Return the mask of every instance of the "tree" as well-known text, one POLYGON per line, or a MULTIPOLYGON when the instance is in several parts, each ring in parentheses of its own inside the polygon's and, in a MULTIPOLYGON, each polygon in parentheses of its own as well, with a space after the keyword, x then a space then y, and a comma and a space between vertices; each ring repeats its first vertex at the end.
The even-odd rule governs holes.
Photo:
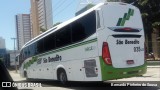
POLYGON ((151 40, 152 42, 151 35, 153 32, 153 31, 157 31, 156 32, 160 30, 160 1, 158 0, 123 0, 124 2, 129 3, 134 3, 132 4, 136 6, 140 9, 142 16, 144 26, 145 34, 148 38, 150 42, 151 40))
POLYGON ((140 9, 141 10, 144 24, 146 36, 148 36, 148 39, 150 40, 147 40, 151 42, 147 44, 151 47, 153 47, 149 49, 149 52, 153 52, 156 58, 157 56, 157 59, 160 55, 158 51, 160 48, 158 48, 159 44, 158 45, 157 39, 158 37, 156 36, 160 35, 160 30, 159 32, 160 28, 160 4, 159 0, 139 0, 137 3, 137 5, 140 9))
POLYGON ((63 22, 58 22, 54 24, 53 27, 54 27, 62 23, 63 22))
POLYGON ((41 27, 40 26, 40 31, 44 32, 48 30, 46 29, 45 29, 41 27))
POLYGON ((95 6, 96 5, 89 3, 91 4, 88 4, 77 12, 75 14, 76 16, 81 14, 82 13, 95 6))
POLYGON ((139 8, 142 14, 143 21, 145 30, 145 34, 149 34, 153 32, 153 30, 156 30, 154 29, 159 30, 160 28, 160 4, 159 0, 124 0, 125 2, 130 3, 134 2, 133 4, 139 8))
MULTIPOLYGON (((47 31, 47 29, 45 29, 42 27, 40 27, 40 31, 43 32, 47 31)), ((57 23, 53 25, 53 27, 58 25, 62 23, 61 22, 57 22, 57 23)))

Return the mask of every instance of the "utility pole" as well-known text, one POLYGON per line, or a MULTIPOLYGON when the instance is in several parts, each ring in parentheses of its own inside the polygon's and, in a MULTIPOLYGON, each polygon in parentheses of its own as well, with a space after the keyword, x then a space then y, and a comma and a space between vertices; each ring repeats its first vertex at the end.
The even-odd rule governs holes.
POLYGON ((14 49, 15 61, 15 68, 17 74, 17 65, 16 61, 17 63, 16 58, 16 51, 15 44, 16 38, 12 38, 10 39, 14 40, 14 49))

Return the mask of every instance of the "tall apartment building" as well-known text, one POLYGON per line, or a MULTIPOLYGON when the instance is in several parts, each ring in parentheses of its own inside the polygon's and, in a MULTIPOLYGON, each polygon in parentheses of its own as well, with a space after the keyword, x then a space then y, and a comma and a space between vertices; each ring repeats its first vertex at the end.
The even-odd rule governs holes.
POLYGON ((20 14, 16 15, 16 29, 17 43, 17 47, 19 51, 23 45, 31 39, 31 31, 30 18, 30 14, 20 14))
POLYGON ((53 25, 53 21, 52 10, 52 0, 30 0, 31 4, 31 20, 32 34, 32 38, 33 38, 42 33, 42 30, 46 30, 50 29, 53 25))
POLYGON ((0 60, 2 60, 5 64, 5 58, 6 52, 5 41, 6 40, 1 37, 0 38, 0 60))
POLYGON ((5 38, 4 40, 1 36, 0 38, 0 49, 5 48, 6 48, 5 45, 5 38))

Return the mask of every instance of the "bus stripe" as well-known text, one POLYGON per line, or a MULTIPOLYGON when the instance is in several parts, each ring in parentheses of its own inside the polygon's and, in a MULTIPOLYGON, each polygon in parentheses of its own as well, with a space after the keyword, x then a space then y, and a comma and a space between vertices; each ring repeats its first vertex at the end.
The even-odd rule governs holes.
POLYGON ((66 50, 77 47, 91 43, 98 41, 97 40, 97 38, 92 39, 87 41, 82 42, 72 45, 71 45, 61 48, 48 52, 38 55, 36 56, 42 56, 47 54, 54 53, 66 50))
POLYGON ((86 41, 78 43, 73 45, 67 46, 63 48, 59 48, 59 49, 48 52, 38 55, 32 57, 32 60, 29 60, 29 61, 25 63, 23 68, 27 68, 26 69, 32 65, 30 64, 32 64, 37 61, 38 58, 36 58, 44 55, 58 52, 66 50, 77 47, 88 44, 92 43, 97 41, 97 38, 96 38, 86 41))

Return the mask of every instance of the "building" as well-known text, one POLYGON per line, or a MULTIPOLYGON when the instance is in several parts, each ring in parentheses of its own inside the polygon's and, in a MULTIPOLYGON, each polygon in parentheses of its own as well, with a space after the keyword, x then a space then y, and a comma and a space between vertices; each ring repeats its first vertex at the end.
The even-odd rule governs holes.
POLYGON ((52 10, 52 0, 30 0, 31 4, 31 20, 32 34, 32 38, 33 38, 40 34, 45 30, 46 30, 50 29, 53 25, 53 21, 52 10))
MULTIPOLYGON (((16 51, 12 50, 8 50, 6 56, 6 61, 8 64, 7 63, 8 67, 14 67, 15 65, 15 60, 16 56, 21 52, 17 50, 16 51)), ((19 65, 19 61, 17 61, 16 63, 17 67, 19 65)))
POLYGON ((5 38, 4 40, 1 36, 0 39, 0 48, 3 49, 1 48, 6 48, 5 45, 5 38))
POLYGON ((3 63, 6 65, 4 66, 8 66, 9 62, 6 61, 6 55, 7 51, 6 53, 5 39, 4 40, 1 36, 0 39, 0 60, 4 62, 3 63))
POLYGON ((5 55, 6 53, 6 49, 4 48, 0 48, 0 59, 4 61, 5 55))
POLYGON ((31 29, 30 18, 30 14, 19 14, 17 15, 16 16, 16 29, 17 43, 17 49, 20 50, 23 45, 31 39, 31 29))
POLYGON ((1 36, 0 38, 0 60, 2 60, 5 64, 5 57, 6 51, 5 42, 5 38, 4 40, 1 36))

